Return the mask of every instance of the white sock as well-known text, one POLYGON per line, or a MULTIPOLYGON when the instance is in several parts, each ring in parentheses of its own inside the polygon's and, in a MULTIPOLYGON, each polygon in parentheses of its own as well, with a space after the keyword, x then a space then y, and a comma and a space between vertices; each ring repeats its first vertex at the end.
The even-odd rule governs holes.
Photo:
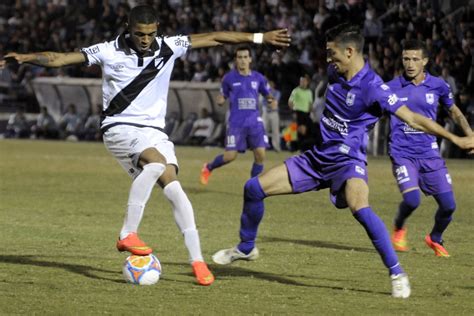
POLYGON ((149 163, 143 167, 142 171, 133 181, 130 189, 127 210, 123 225, 120 234, 120 239, 125 238, 130 233, 136 233, 142 218, 145 206, 151 194, 153 188, 159 178, 165 170, 165 165, 160 163, 149 163))
POLYGON ((173 181, 166 186, 163 190, 164 194, 171 203, 176 224, 184 236, 185 245, 189 253, 190 259, 191 262, 198 261, 204 261, 201 250, 199 236, 195 224, 193 208, 187 196, 178 181, 173 181))

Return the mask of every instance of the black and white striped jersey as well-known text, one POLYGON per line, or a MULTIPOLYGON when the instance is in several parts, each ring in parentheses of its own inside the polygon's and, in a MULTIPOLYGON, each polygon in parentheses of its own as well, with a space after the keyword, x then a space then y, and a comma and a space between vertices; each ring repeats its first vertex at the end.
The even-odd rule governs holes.
POLYGON ((164 128, 170 79, 175 60, 186 53, 191 44, 188 36, 161 36, 156 38, 147 53, 139 54, 130 47, 129 35, 126 33, 119 36, 114 40, 90 46, 81 50, 86 57, 88 65, 98 64, 102 69, 103 113, 102 111, 101 129, 105 130, 113 125, 124 124, 164 128))

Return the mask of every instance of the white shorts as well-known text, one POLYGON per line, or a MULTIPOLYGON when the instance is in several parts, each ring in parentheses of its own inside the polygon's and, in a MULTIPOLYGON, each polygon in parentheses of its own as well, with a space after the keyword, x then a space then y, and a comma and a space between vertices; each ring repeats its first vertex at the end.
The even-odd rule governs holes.
POLYGON ((138 162, 140 154, 147 148, 156 148, 166 159, 168 165, 172 164, 178 167, 178 164, 174 149, 174 144, 170 141, 165 133, 157 129, 149 127, 138 127, 127 125, 117 125, 107 130, 103 136, 104 143, 108 151, 114 156, 129 175, 133 178, 137 177, 141 173, 142 169, 138 167, 138 162))

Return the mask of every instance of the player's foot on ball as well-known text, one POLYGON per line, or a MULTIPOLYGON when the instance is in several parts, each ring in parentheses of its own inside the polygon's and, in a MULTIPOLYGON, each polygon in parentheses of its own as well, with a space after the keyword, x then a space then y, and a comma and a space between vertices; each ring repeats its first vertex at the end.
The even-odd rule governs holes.
POLYGON ((199 261, 194 261, 192 264, 193 271, 196 278, 198 284, 205 286, 211 285, 214 281, 215 279, 212 273, 208 268, 207 264, 205 262, 199 261))
POLYGON ((400 229, 394 228, 392 234, 391 239, 395 250, 403 252, 408 251, 407 240, 407 236, 406 238, 407 233, 407 229, 406 228, 402 228, 400 229))
POLYGON ((213 261, 218 264, 222 265, 226 265, 232 263, 233 261, 240 260, 249 260, 247 261, 256 260, 259 256, 259 252, 258 250, 255 246, 250 253, 246 255, 246 254, 242 253, 237 247, 233 247, 235 248, 225 249, 221 250, 215 253, 212 257, 213 261))
POLYGON ((442 240, 440 243, 439 243, 432 241, 430 234, 425 237, 425 242, 427 245, 429 247, 434 250, 436 256, 441 257, 450 257, 450 256, 446 249, 444 248, 442 240))
POLYGON ((200 175, 200 180, 201 184, 206 185, 208 184, 209 178, 211 174, 211 172, 208 168, 208 166, 206 162, 202 167, 200 175))
POLYGON ((403 273, 394 275, 396 274, 390 276, 392 284, 392 297, 397 298, 407 298, 411 295, 411 290, 407 274, 403 273))
POLYGON ((152 248, 146 245, 143 241, 139 239, 138 235, 135 233, 131 233, 127 235, 127 237, 121 240, 118 240, 116 246, 119 251, 124 252, 122 251, 127 251, 135 255, 143 256, 152 253, 152 248))

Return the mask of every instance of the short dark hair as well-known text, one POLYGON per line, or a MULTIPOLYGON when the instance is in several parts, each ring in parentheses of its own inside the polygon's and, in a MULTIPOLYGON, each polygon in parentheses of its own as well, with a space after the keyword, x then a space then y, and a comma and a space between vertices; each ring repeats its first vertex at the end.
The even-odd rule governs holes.
POLYGON ((157 23, 158 21, 157 14, 156 10, 152 7, 147 5, 140 5, 133 8, 132 9, 129 14, 128 21, 129 26, 133 26, 139 23, 142 24, 148 24, 157 23))
POLYGON ((421 50, 422 52, 422 56, 423 58, 427 58, 428 56, 428 52, 426 46, 424 42, 420 40, 408 40, 404 42, 403 46, 403 50, 421 50))
POLYGON ((245 45, 240 45, 236 48, 234 53, 234 57, 237 57, 237 52, 242 51, 248 51, 250 56, 251 54, 251 49, 249 45, 247 45, 243 44, 245 45))
POLYGON ((361 33, 360 27, 356 25, 349 23, 342 23, 331 28, 325 32, 327 42, 336 42, 345 46, 349 44, 349 43, 353 44, 358 52, 362 52, 364 45, 364 38, 361 33))

